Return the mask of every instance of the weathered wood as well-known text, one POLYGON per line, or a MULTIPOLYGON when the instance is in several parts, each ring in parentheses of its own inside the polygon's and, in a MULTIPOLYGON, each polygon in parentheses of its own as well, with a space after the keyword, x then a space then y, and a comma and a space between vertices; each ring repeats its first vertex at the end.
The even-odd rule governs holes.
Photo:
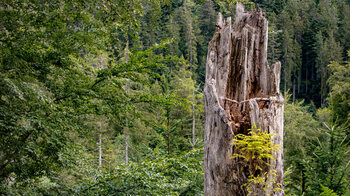
MULTIPOLYGON (((278 62, 269 67, 267 60, 268 23, 262 10, 251 12, 245 12, 243 5, 237 4, 236 18, 232 29, 231 26, 231 17, 224 20, 220 13, 217 22, 217 29, 212 40, 209 44, 206 68, 206 80, 204 94, 206 121, 205 126, 205 155, 204 162, 205 182, 204 186, 205 195, 219 196, 224 195, 248 195, 247 191, 242 185, 246 184, 251 173, 249 166, 236 159, 231 159, 234 151, 232 140, 235 134, 241 133, 246 134, 253 125, 262 130, 275 135, 270 139, 276 144, 280 145, 280 152, 274 152, 275 159, 270 161, 270 166, 259 172, 262 176, 265 172, 276 170, 277 177, 275 182, 282 185, 278 187, 283 189, 283 99, 279 90, 281 64, 278 62)), ((284 191, 277 191, 267 187, 267 195, 284 195, 284 191)), ((258 195, 264 195, 263 187, 256 187, 253 192, 258 195)), ((272 179, 268 179, 266 183, 271 183, 272 179)))

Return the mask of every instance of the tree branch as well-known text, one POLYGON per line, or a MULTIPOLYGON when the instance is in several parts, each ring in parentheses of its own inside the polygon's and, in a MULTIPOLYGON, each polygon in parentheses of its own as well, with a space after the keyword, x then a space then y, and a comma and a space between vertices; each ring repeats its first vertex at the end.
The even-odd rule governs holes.
POLYGON ((93 84, 90 88, 91 89, 92 89, 98 84, 106 79, 107 78, 102 78, 100 79, 93 84))
MULTIPOLYGON (((149 69, 152 67, 147 66, 145 67, 143 67, 134 69, 126 70, 122 71, 122 70, 116 72, 115 74, 126 72, 132 72, 139 71, 145 69, 149 69)), ((72 97, 72 94, 67 94, 67 95, 54 99, 53 102, 58 102, 65 99, 72 97)), ((97 85, 103 81, 107 79, 107 77, 102 77, 104 78, 101 78, 95 82, 92 86, 87 89, 91 90, 92 89, 97 85)))
POLYGON ((222 97, 223 100, 229 101, 234 103, 241 104, 247 102, 251 101, 249 100, 264 101, 271 101, 280 102, 282 101, 278 101, 270 98, 254 98, 246 100, 240 101, 233 100, 228 98, 222 97))

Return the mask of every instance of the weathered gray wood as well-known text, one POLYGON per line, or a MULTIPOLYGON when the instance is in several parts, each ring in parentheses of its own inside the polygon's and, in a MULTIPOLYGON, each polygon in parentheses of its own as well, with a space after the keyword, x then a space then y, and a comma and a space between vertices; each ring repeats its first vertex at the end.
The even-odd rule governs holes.
MULTIPOLYGON (((275 160, 270 160, 271 165, 259 173, 262 173, 275 169, 277 174, 276 182, 281 184, 280 188, 283 188, 283 99, 279 90, 281 64, 278 62, 269 67, 267 60, 268 24, 263 11, 245 12, 243 5, 237 4, 236 19, 232 29, 231 18, 224 19, 220 13, 217 22, 217 29, 208 47, 206 70, 206 81, 204 90, 205 112, 206 117, 205 130, 205 155, 204 162, 205 182, 204 187, 205 195, 219 196, 224 195, 248 195, 243 185, 247 183, 251 168, 241 160, 231 159, 234 151, 232 140, 235 134, 241 133, 245 134, 255 124, 258 129, 277 135, 270 139, 281 146, 280 152, 274 153, 275 160)), ((267 195, 284 195, 283 191, 277 192, 268 188, 267 195)), ((258 195, 264 195, 263 187, 256 187, 253 192, 258 195)), ((268 178, 267 183, 272 180, 268 178)))

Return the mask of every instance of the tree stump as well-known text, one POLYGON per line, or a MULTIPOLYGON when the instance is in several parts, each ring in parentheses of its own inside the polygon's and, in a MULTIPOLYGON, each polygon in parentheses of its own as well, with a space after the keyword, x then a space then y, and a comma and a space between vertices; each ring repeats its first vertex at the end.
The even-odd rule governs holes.
POLYGON ((253 194, 259 195, 284 195, 283 186, 283 119, 284 101, 279 89, 281 64, 278 62, 269 67, 267 59, 268 24, 264 13, 260 10, 245 13, 243 5, 239 3, 236 9, 236 17, 232 30, 231 17, 224 20, 221 14, 218 15, 216 32, 208 47, 206 70, 206 81, 204 89, 205 113, 206 117, 205 128, 205 151, 204 166, 205 178, 204 189, 205 195, 215 196, 230 195, 249 195, 246 187, 252 168, 241 160, 231 158, 235 150, 233 139, 236 134, 247 134, 253 125, 261 130, 275 135, 270 138, 274 143, 280 145, 280 151, 273 153, 273 159, 269 160, 270 166, 263 168, 256 175, 263 175, 267 172, 273 171, 277 174, 275 179, 267 178, 265 183, 281 189, 275 189, 266 185, 254 187, 253 194))

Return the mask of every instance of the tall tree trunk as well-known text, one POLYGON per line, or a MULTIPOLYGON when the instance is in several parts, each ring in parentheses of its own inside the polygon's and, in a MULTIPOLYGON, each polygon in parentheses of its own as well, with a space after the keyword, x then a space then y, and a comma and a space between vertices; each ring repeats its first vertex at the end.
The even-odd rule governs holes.
POLYGON ((192 143, 194 149, 195 147, 195 105, 193 102, 192 107, 192 143))
POLYGON ((296 91, 295 77, 294 75, 293 78, 293 90, 292 88, 293 92, 292 94, 293 98, 293 105, 295 103, 296 91))
POLYGON ((125 164, 128 164, 129 157, 128 156, 128 120, 126 117, 126 121, 125 134, 125 164))
MULTIPOLYGON (((286 95, 287 91, 287 71, 285 66, 284 70, 283 74, 284 72, 284 95, 286 95)), ((284 60, 284 64, 286 65, 286 60, 284 60)))
POLYGON ((321 107, 323 107, 324 99, 324 88, 325 90, 324 82, 325 84, 324 73, 322 69, 321 70, 321 86, 320 93, 321 107))
MULTIPOLYGON (((128 123, 128 112, 127 114, 126 121, 125 134, 124 132, 125 136, 125 164, 128 164, 129 159, 128 154, 128 134, 129 130, 128 123)), ((125 85, 125 92, 128 93, 128 86, 126 82, 125 85)))
POLYGON ((168 138, 168 157, 170 157, 170 110, 168 105, 166 109, 167 123, 168 138))
POLYGON ((300 67, 298 75, 298 91, 297 92, 300 97, 301 84, 302 76, 302 67, 300 67))
POLYGON ((308 92, 308 70, 306 67, 306 70, 305 79, 306 77, 305 82, 305 93, 307 96, 308 92))
MULTIPOLYGON (((102 166, 102 139, 101 136, 102 136, 101 132, 100 133, 99 136, 99 164, 98 168, 101 168, 102 166)), ((101 127, 100 125, 100 132, 101 131, 101 127)))
POLYGON ((233 137, 239 133, 245 134, 255 125, 261 130, 275 135, 270 138, 274 143, 280 145, 280 151, 273 154, 274 159, 270 160, 270 165, 257 173, 262 176, 266 172, 275 170, 277 175, 275 179, 267 178, 266 184, 255 188, 253 193, 264 196, 266 187, 266 195, 284 195, 283 186, 283 100, 279 90, 281 65, 279 61, 270 67, 267 63, 267 21, 263 12, 259 11, 245 13, 243 5, 237 3, 236 19, 232 30, 231 25, 231 18, 223 19, 220 13, 217 22, 217 29, 212 40, 209 44, 206 69, 206 81, 204 90, 205 112, 206 116, 205 129, 205 149, 204 166, 205 178, 204 189, 205 195, 247 195, 246 185, 253 168, 242 160, 231 158, 236 148, 232 144, 233 137), (268 187, 267 185, 278 186, 281 190, 268 187))

